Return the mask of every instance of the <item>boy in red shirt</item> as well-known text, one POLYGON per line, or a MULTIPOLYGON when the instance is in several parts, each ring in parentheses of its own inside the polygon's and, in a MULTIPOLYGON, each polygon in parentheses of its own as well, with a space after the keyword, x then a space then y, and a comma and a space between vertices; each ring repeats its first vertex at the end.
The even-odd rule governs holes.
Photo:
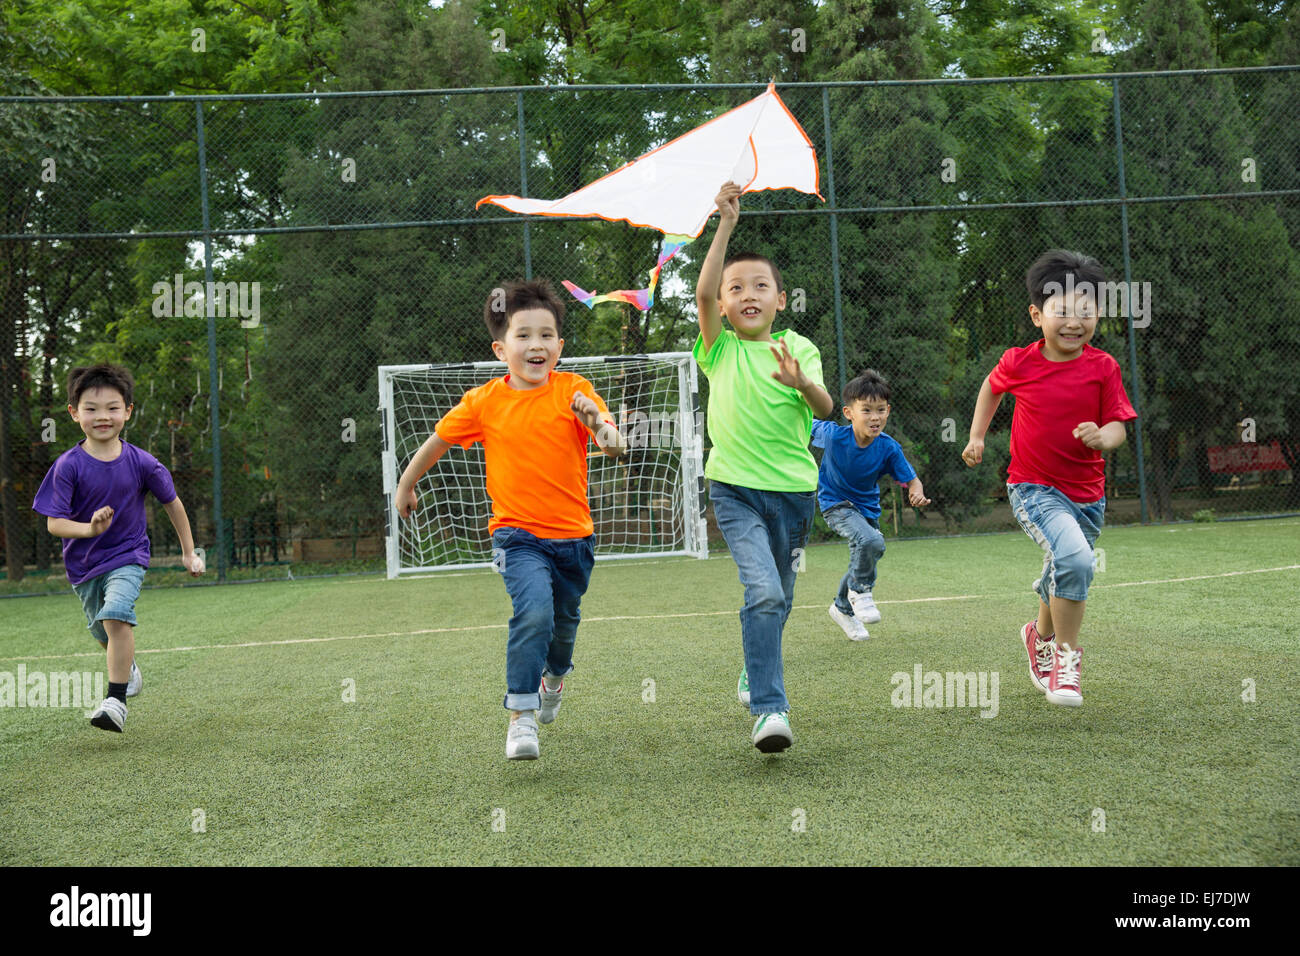
POLYGON ((1082 702, 1080 633, 1088 587, 1093 576, 1093 545, 1101 530, 1105 508, 1104 453, 1120 446, 1126 438, 1125 422, 1137 417, 1123 386, 1119 365, 1111 355, 1088 345, 1098 324, 1097 287, 1104 277, 1097 260, 1064 250, 1050 250, 1038 258, 1026 273, 1031 321, 1044 332, 1041 340, 1023 348, 1007 350, 981 386, 963 459, 970 468, 982 461, 985 434, 1004 393, 1016 396, 1011 436, 1011 462, 1008 469, 1008 498, 1019 524, 1045 551, 1042 578, 1034 584, 1040 603, 1037 619, 1024 625, 1020 633, 1034 684, 1054 705, 1079 706, 1082 702))
POLYGON ((507 759, 536 759, 539 754, 537 719, 550 724, 560 707, 564 676, 571 670, 581 597, 585 593, 594 562, 593 527, 587 496, 587 444, 593 435, 600 450, 613 458, 625 453, 625 443, 590 382, 578 374, 555 370, 563 344, 560 333, 565 307, 546 281, 513 282, 491 292, 484 311, 495 357, 507 364, 507 374, 471 390, 436 424, 434 432, 413 457, 400 478, 395 499, 398 512, 405 519, 418 507, 415 483, 454 445, 484 444, 487 492, 494 505, 489 525, 495 562, 513 602, 506 654, 507 688, 504 704, 511 712, 506 749, 507 759))

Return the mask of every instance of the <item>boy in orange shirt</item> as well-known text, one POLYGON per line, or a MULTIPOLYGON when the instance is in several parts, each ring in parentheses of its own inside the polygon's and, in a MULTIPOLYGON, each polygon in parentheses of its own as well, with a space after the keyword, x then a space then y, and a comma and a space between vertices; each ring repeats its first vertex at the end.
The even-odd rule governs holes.
POLYGON ((588 380, 577 374, 555 370, 564 343, 560 335, 565 306, 546 281, 513 282, 490 294, 484 313, 496 358, 507 363, 508 373, 470 391, 440 421, 403 472, 396 493, 397 511, 405 519, 419 506, 414 484, 454 445, 484 444, 487 492, 494 505, 489 525, 495 562, 513 603, 506 654, 507 690, 503 705, 512 712, 506 747, 507 759, 536 759, 539 753, 537 720, 549 724, 559 711, 564 677, 571 670, 581 597, 586 591, 594 562, 593 527, 587 496, 587 442, 593 437, 602 452, 616 458, 627 450, 605 404, 588 380))

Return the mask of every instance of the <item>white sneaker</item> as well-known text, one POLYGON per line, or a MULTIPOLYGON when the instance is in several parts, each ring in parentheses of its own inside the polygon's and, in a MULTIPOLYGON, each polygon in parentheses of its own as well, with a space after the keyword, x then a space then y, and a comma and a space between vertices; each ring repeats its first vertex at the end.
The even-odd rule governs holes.
POLYGON ((134 659, 133 660, 129 679, 125 693, 125 697, 134 697, 140 694, 142 687, 142 675, 134 659))
POLYGON ((866 628, 858 618, 844 613, 832 602, 829 608, 829 613, 832 618, 844 631, 851 641, 865 641, 870 637, 866 628))
POLYGON ((854 616, 864 624, 879 622, 881 618, 881 613, 873 601, 871 590, 869 589, 864 592, 857 592, 850 589, 848 593, 850 603, 854 610, 854 616))
POLYGON ((128 712, 126 705, 114 697, 106 697, 91 715, 90 720, 91 724, 98 728, 119 733, 123 732, 124 722, 128 712))
POLYGON ((537 759, 539 755, 538 730, 536 719, 531 712, 524 712, 510 723, 507 737, 506 754, 507 758, 512 760, 537 759))
POLYGON ((557 689, 552 692, 547 689, 545 678, 544 677, 539 690, 541 702, 538 720, 543 724, 548 724, 554 721, 561 704, 561 697, 564 685, 562 680, 557 689))
POLYGON ((765 753, 779 752, 790 746, 793 741, 793 734, 789 722, 788 713, 768 713, 760 716, 755 723, 752 733, 752 740, 755 747, 765 753))

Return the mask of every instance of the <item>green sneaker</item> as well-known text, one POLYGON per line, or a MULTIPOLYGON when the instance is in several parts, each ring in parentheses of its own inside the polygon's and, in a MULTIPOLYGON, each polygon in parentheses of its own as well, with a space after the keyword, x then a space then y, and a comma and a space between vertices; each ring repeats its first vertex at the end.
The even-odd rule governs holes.
POLYGON ((789 747, 793 741, 793 735, 787 712, 762 714, 757 720, 752 731, 752 740, 756 748, 765 753, 779 752, 789 747))
POLYGON ((750 703, 750 693, 747 673, 747 669, 743 669, 737 684, 737 695, 740 702, 748 707, 750 703))

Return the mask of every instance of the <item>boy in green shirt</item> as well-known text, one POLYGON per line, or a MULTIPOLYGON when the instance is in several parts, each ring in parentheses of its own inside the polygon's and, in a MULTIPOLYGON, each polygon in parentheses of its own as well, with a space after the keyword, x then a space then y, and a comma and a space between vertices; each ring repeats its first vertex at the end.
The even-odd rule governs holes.
POLYGON ((810 341, 791 330, 770 331, 778 311, 785 307, 786 299, 778 267, 764 256, 748 252, 726 259, 727 244, 738 219, 741 186, 727 182, 716 198, 721 220, 700 274, 696 291, 701 333, 692 353, 710 383, 708 431, 712 446, 705 470, 718 526, 738 567, 746 598, 740 616, 745 664, 737 694, 757 718, 750 738, 763 753, 785 750, 793 741, 783 680, 781 634, 792 605, 795 576, 812 522, 819 471, 808 447, 813 417, 832 415, 835 403, 823 385, 819 351, 810 341), (721 327, 724 314, 735 331, 721 327))

